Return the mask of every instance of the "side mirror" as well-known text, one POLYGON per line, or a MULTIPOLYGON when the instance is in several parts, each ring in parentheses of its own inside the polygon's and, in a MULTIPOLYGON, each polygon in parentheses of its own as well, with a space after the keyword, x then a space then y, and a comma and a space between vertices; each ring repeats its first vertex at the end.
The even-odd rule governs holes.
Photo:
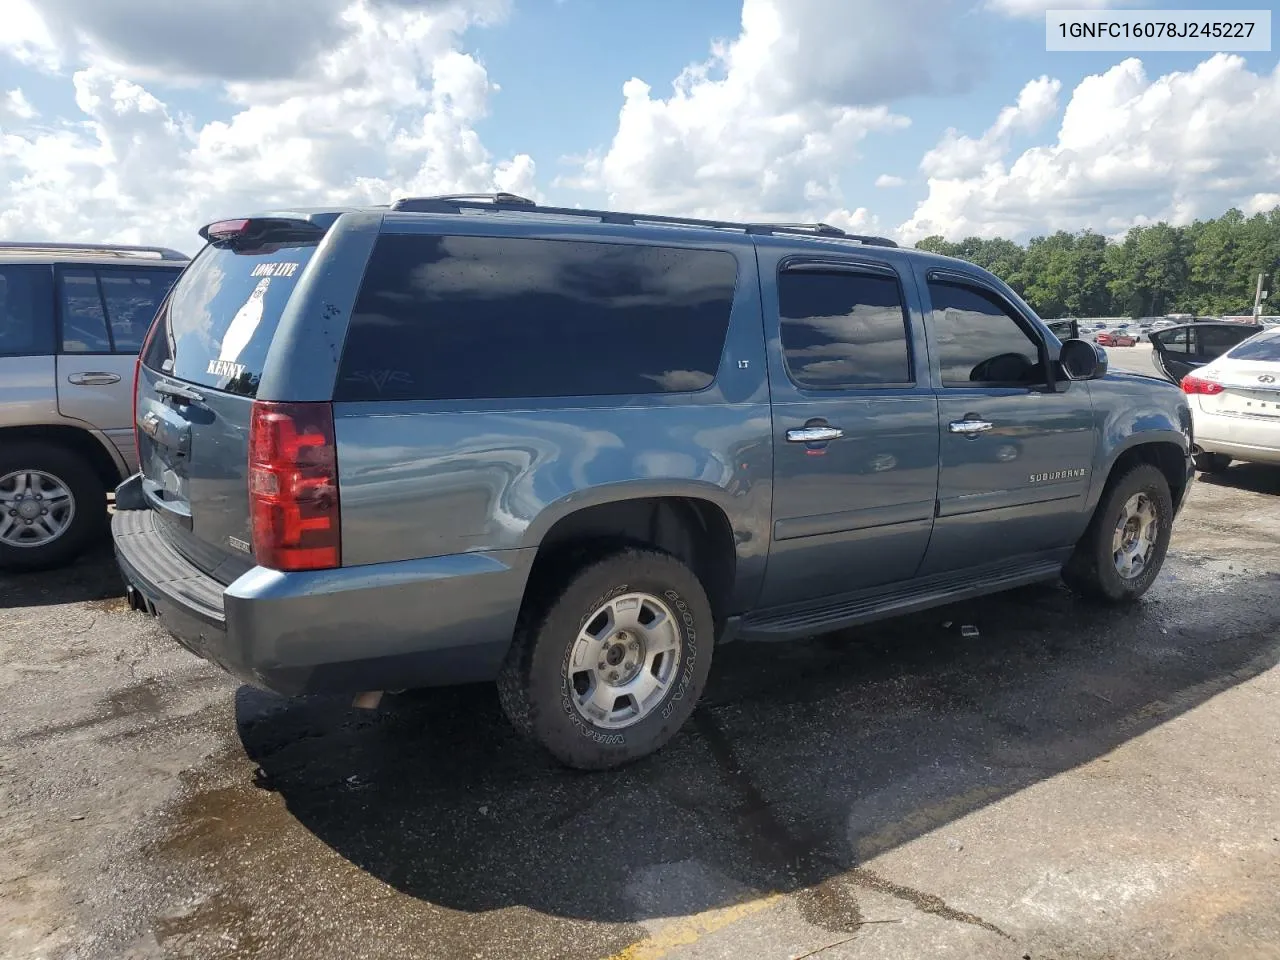
POLYGON ((1108 358, 1104 349, 1093 343, 1082 339, 1069 339, 1062 344, 1059 359, 1063 369, 1070 380, 1087 380, 1100 379, 1105 376, 1108 370, 1108 358))

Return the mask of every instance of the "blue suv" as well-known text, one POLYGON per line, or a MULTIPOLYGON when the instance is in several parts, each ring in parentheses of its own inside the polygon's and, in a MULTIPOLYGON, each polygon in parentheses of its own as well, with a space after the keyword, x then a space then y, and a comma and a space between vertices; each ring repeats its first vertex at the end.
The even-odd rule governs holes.
POLYGON ((1191 419, 1184 394, 1167 381, 1107 371, 1105 352, 1082 340, 1059 341, 1007 285, 978 267, 820 225, 747 224, 537 206, 517 196, 407 198, 382 209, 280 211, 214 223, 158 314, 141 351, 134 402, 140 471, 119 487, 112 534, 134 606, 156 614, 181 643, 245 681, 286 694, 345 693, 370 706, 384 690, 495 680, 510 721, 570 766, 609 768, 655 751, 682 726, 702 693, 717 643, 807 636, 1062 575, 1082 593, 1113 602, 1138 598, 1158 573, 1191 478, 1191 419))

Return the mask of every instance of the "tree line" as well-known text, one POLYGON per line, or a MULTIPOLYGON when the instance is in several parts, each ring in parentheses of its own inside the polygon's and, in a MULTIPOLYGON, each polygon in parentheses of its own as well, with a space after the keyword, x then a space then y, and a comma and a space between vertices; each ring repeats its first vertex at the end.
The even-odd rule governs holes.
POLYGON ((1009 240, 972 237, 953 243, 932 235, 916 245, 920 249, 965 259, 997 275, 1017 291, 1042 318, 1106 316, 1140 317, 1184 313, 1206 316, 1252 314, 1258 273, 1265 273, 1264 290, 1276 279, 1280 261, 1280 207, 1248 217, 1234 208, 1218 218, 1175 227, 1164 222, 1131 228, 1122 241, 1112 241, 1093 231, 1070 233, 1063 231, 1031 239, 1025 247, 1009 240))

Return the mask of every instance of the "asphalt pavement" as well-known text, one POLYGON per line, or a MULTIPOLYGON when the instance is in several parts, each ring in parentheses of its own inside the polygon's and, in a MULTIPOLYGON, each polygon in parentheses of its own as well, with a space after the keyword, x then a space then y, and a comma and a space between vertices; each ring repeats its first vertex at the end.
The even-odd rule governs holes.
POLYGON ((290 702, 240 686, 176 646, 151 619, 127 609, 106 547, 66 572, 0 579, 0 956, 16 958, 544 958, 632 960, 739 958, 929 958, 1280 957, 1280 485, 1280 470, 1242 465, 1194 486, 1165 568, 1145 601, 1120 610, 1089 605, 1051 584, 799 643, 720 647, 706 701, 670 748, 621 772, 587 775, 564 770, 510 733, 488 686, 391 697, 372 715, 324 697, 290 702))

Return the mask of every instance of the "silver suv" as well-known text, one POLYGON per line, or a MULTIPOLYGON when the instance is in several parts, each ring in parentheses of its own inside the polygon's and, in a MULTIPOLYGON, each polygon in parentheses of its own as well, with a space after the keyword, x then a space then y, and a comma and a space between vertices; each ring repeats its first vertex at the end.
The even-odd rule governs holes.
POLYGON ((106 493, 137 467, 132 425, 132 387, 137 353, 159 305, 188 261, 179 251, 158 247, 0 242, 0 569, 36 569, 71 561, 94 536, 105 531, 106 493))

